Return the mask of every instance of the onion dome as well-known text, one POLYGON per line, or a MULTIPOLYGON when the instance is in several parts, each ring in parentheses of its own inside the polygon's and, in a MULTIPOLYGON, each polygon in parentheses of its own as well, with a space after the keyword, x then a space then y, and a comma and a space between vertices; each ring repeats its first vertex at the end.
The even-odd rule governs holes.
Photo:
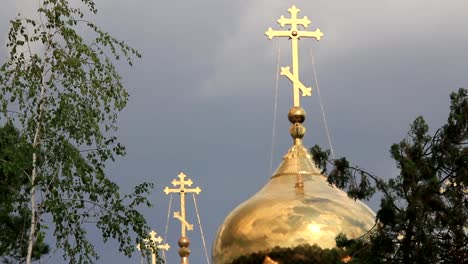
POLYGON ((290 130, 294 143, 284 157, 282 162, 264 187, 249 199, 241 204, 230 213, 219 228, 214 242, 212 254, 214 264, 228 264, 247 256, 260 252, 267 253, 276 248, 294 248, 305 244, 316 245, 324 249, 336 247, 335 240, 336 236, 341 233, 350 238, 357 238, 363 235, 374 226, 375 215, 364 203, 349 198, 346 193, 328 184, 326 178, 315 165, 309 152, 302 144, 302 138, 306 132, 302 123, 305 118, 305 111, 299 107, 293 107, 289 113, 289 120, 293 123, 290 130))
MULTIPOLYGON (((288 38, 292 44, 292 67, 282 67, 280 74, 290 80, 293 85, 293 106, 288 114, 288 118, 291 123, 290 133, 294 142, 284 157, 281 163, 264 187, 246 201, 233 210, 226 218, 219 228, 213 244, 212 254, 213 264, 252 263, 274 263, 268 254, 278 249, 302 249, 308 245, 313 248, 330 249, 336 246, 335 238, 340 234, 344 234, 348 239, 357 238, 365 234, 374 226, 375 215, 364 203, 349 198, 346 193, 330 185, 312 160, 312 156, 302 144, 302 139, 306 131, 303 125, 306 115, 305 111, 300 106, 300 96, 311 96, 312 89, 301 82, 299 74, 298 40, 306 38, 314 38, 319 41, 323 34, 319 29, 312 31, 303 30, 312 22, 306 17, 298 18, 299 9, 293 5, 289 8, 290 18, 281 17, 277 21, 280 26, 289 28, 281 30, 275 30, 270 27, 265 34, 269 39, 276 37, 288 38), (255 258, 260 255, 264 258, 251 262, 248 258, 255 258)), ((307 263, 302 260, 297 263, 307 263)), ((296 263, 295 259, 289 262, 296 263)))

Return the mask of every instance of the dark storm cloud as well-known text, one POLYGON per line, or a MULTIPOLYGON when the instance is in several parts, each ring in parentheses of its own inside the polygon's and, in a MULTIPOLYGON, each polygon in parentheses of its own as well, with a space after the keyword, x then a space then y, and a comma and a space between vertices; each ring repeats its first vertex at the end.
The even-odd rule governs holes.
MULTIPOLYGON (((263 35, 268 27, 281 28, 275 22, 294 1, 279 0, 247 1, 174 1, 140 0, 128 1, 106 0, 97 2, 100 13, 94 20, 106 30, 140 50, 144 56, 131 68, 118 66, 131 95, 128 108, 120 115, 120 139, 127 146, 128 155, 110 166, 110 174, 125 190, 143 180, 156 181, 154 197, 156 208, 145 211, 152 225, 160 234, 164 233, 168 198, 161 191, 183 170, 203 191, 198 198, 205 233, 209 248, 219 225, 230 210, 254 193, 268 180, 270 172, 270 155, 278 47, 282 48, 280 66, 290 66, 289 43, 285 40, 269 40, 263 35)), ((444 122, 448 112, 448 96, 450 92, 467 85, 468 53, 467 14, 468 2, 459 0, 445 1, 428 0, 398 1, 301 1, 294 2, 311 21, 310 29, 319 28, 326 34, 320 42, 309 39, 301 40, 301 80, 309 86, 315 87, 310 55, 311 47, 314 55, 318 78, 336 153, 377 174, 388 177, 397 173, 388 154, 389 145, 405 136, 409 123, 421 113, 434 128, 444 122)), ((287 80, 279 79, 278 119, 273 162, 275 168, 291 143, 286 115, 291 103, 291 88, 287 80)), ((308 113, 306 144, 328 146, 315 88, 312 98, 301 98, 308 113)), ((0 34, 5 40, 9 20, 19 11, 27 14, 32 12, 31 1, 5 0, 0 11, 0 34)), ((169 255, 169 263, 176 262, 178 222, 170 223, 168 243, 172 246, 169 255)), ((192 263, 204 263, 204 256, 199 234, 195 231, 192 235, 192 263)), ((115 249, 105 246, 100 248, 103 258, 99 263, 120 263, 124 257, 105 253, 115 249)), ((190 221, 196 225, 195 211, 189 208, 190 221)), ((5 57, 6 51, 3 47, 0 54, 5 57)), ((378 201, 370 205, 376 210, 378 201)))

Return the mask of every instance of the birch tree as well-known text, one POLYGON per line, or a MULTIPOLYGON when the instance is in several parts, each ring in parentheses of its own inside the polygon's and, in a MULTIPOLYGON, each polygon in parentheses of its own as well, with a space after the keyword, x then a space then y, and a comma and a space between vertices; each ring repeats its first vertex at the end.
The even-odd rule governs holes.
POLYGON ((40 0, 35 18, 19 16, 12 20, 7 43, 9 55, 0 69, 0 106, 2 123, 11 122, 19 128, 22 138, 31 146, 30 167, 27 183, 17 192, 21 199, 27 200, 30 218, 25 260, 28 264, 32 262, 34 245, 43 230, 45 218, 52 220, 50 230, 55 238, 55 246, 63 252, 63 258, 70 263, 93 263, 99 256, 87 235, 86 231, 91 222, 101 232, 103 240, 114 239, 118 242, 120 251, 129 256, 134 250, 135 237, 142 238, 148 230, 144 217, 137 209, 140 205, 151 206, 146 196, 153 185, 147 183, 139 184, 131 194, 121 194, 118 185, 109 179, 106 173, 106 163, 114 161, 116 156, 125 155, 125 149, 115 137, 117 113, 126 106, 128 95, 122 84, 121 77, 113 64, 120 59, 131 65, 133 59, 141 57, 138 51, 104 31, 86 18, 98 12, 93 0, 40 0))
MULTIPOLYGON (((23 140, 18 131, 11 122, 7 122, 4 126, 0 126, 0 231, 0 261, 3 263, 17 263, 22 261, 27 252, 28 239, 27 241, 28 225, 24 223, 30 222, 31 211, 27 209, 28 200, 19 191, 27 185, 28 179, 31 169, 31 160, 32 150, 29 144, 23 140)), ((37 232, 32 255, 32 259, 37 259, 49 252, 49 246, 44 241, 44 236, 42 232, 37 232)))

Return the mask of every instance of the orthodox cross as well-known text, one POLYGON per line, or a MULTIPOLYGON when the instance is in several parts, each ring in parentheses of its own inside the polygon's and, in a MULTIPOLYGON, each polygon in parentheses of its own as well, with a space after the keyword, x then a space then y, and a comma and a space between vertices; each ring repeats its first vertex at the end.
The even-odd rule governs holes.
POLYGON ((299 24, 305 28, 312 22, 305 16, 302 18, 297 18, 297 14, 301 11, 294 5, 287 10, 291 13, 291 18, 286 18, 282 15, 277 21, 283 29, 286 25, 290 25, 290 30, 274 30, 270 27, 264 34, 271 40, 274 37, 287 37, 292 40, 292 74, 289 67, 281 67, 281 76, 286 76, 293 84, 294 102, 294 106, 300 107, 300 99, 299 90, 302 90, 302 96, 311 96, 311 88, 306 86, 300 81, 299 76, 298 47, 298 40, 302 37, 314 38, 318 40, 323 36, 323 33, 318 29, 314 31, 302 31, 298 29, 299 24))
MULTIPOLYGON (((167 244, 161 244, 163 240, 159 235, 158 237, 156 231, 152 230, 149 234, 150 235, 149 239, 143 239, 143 244, 142 244, 145 249, 147 249, 151 250, 152 254, 152 264, 156 264, 156 254, 155 249, 169 250, 170 246, 166 243, 167 244)), ((137 248, 140 252, 141 250, 141 245, 139 244, 138 243, 137 248)))
POLYGON ((186 230, 193 230, 193 225, 189 223, 186 219, 185 208, 185 193, 194 193, 199 194, 202 190, 198 187, 192 189, 186 188, 186 186, 190 187, 193 183, 191 179, 185 180, 186 176, 183 172, 178 175, 179 180, 174 179, 171 184, 175 187, 179 186, 179 189, 173 189, 166 187, 164 190, 167 196, 170 193, 179 193, 181 201, 180 212, 174 212, 174 218, 178 219, 181 223, 181 236, 186 238, 186 230))

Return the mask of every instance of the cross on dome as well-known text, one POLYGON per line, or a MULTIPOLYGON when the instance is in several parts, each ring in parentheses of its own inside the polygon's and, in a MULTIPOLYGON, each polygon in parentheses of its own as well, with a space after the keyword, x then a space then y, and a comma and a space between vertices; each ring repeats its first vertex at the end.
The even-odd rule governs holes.
POLYGON ((202 191, 198 186, 195 188, 186 188, 189 187, 194 183, 191 179, 184 180, 187 176, 181 172, 178 176, 179 180, 174 179, 171 183, 175 187, 179 186, 179 188, 173 188, 165 187, 164 191, 167 195, 170 193, 179 193, 181 200, 181 212, 174 212, 174 218, 178 219, 181 223, 181 234, 184 238, 186 234, 186 230, 193 230, 193 225, 189 223, 186 219, 185 212, 185 193, 194 193, 198 194, 202 191))
POLYGON ((157 232, 153 230, 152 229, 149 233, 150 237, 147 239, 143 239, 142 243, 141 244, 137 244, 137 248, 140 252, 142 249, 142 245, 144 249, 146 249, 151 250, 152 262, 152 264, 156 264, 156 254, 155 249, 168 250, 170 249, 170 245, 166 243, 165 244, 161 244, 163 240, 161 236, 157 236, 157 232))
POLYGON ((157 233, 156 231, 152 230, 149 234, 150 236, 149 241, 153 242, 154 243, 160 244, 161 243, 163 239, 160 236, 156 237, 157 233))
POLYGON ((290 30, 274 30, 270 27, 264 34, 271 40, 274 37, 288 37, 292 43, 292 74, 289 67, 281 67, 281 76, 286 76, 293 84, 293 97, 295 107, 300 107, 300 96, 299 91, 301 91, 303 96, 311 96, 311 92, 312 88, 306 86, 301 82, 299 77, 298 46, 298 41, 301 37, 314 38, 318 40, 324 35, 319 29, 312 31, 299 30, 298 26, 303 26, 305 30, 311 22, 305 15, 303 18, 298 18, 297 14, 301 11, 294 5, 287 10, 291 13, 291 18, 286 18, 282 15, 277 21, 282 28, 290 24, 290 30))

